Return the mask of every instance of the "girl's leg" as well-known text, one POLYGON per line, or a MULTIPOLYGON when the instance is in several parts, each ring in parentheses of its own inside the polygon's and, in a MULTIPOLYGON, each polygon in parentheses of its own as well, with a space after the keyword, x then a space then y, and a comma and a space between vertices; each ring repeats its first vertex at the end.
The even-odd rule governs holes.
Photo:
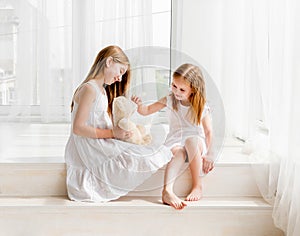
POLYGON ((202 180, 200 176, 200 172, 202 169, 202 151, 203 149, 201 140, 197 137, 191 137, 186 140, 185 145, 186 151, 188 155, 190 171, 191 171, 192 183, 192 189, 190 193, 186 198, 185 200, 190 201, 197 201, 201 199, 202 195, 202 180))
POLYGON ((173 154, 173 157, 169 163, 168 163, 165 171, 164 182, 164 186, 162 194, 162 200, 164 204, 168 204, 176 209, 182 209, 187 205, 181 199, 177 197, 173 191, 174 182, 177 177, 179 173, 181 168, 185 161, 186 155, 185 149, 182 147, 175 147, 171 150, 173 154))

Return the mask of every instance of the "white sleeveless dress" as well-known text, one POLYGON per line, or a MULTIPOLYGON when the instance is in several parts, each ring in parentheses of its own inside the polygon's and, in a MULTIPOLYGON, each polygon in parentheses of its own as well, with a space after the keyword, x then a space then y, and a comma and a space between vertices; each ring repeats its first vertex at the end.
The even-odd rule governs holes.
MULTIPOLYGON (((67 169, 67 187, 68 195, 71 200, 80 201, 102 202, 116 199, 134 189, 141 184, 160 168, 166 164, 171 160, 172 156, 170 149, 161 144, 151 144, 147 146, 136 145, 115 139, 98 139, 88 138, 76 135, 71 133, 65 149, 65 158, 67 169)), ((92 107, 89 118, 87 122, 90 126, 106 129, 112 128, 112 122, 107 112, 108 103, 106 94, 102 93, 97 85, 94 81, 87 82, 93 86, 96 91, 96 99, 92 107)), ((77 105, 75 102, 72 114, 72 123, 77 111, 77 105)))
MULTIPOLYGON (((167 136, 165 141, 165 145, 170 148, 177 146, 184 146, 187 138, 195 136, 199 137, 202 143, 203 150, 202 155, 206 154, 207 150, 205 139, 205 135, 204 130, 202 124, 198 125, 192 124, 188 118, 188 114, 189 106, 184 106, 179 101, 178 106, 178 111, 173 110, 172 105, 172 99, 169 94, 167 97, 167 113, 169 121, 169 132, 167 136)), ((210 114, 210 110, 209 105, 205 104, 202 114, 201 121, 206 115, 210 114)))

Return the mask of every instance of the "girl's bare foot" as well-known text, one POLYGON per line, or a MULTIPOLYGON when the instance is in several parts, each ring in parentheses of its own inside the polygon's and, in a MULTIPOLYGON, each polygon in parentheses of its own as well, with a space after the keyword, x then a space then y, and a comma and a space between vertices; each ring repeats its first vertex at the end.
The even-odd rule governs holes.
POLYGON ((163 191, 162 195, 162 199, 163 203, 169 205, 178 210, 179 210, 183 209, 186 205, 186 203, 179 198, 173 193, 167 192, 168 191, 163 191))
POLYGON ((194 188, 193 188, 190 193, 186 198, 185 200, 188 201, 197 201, 201 199, 202 197, 202 189, 198 187, 194 188))

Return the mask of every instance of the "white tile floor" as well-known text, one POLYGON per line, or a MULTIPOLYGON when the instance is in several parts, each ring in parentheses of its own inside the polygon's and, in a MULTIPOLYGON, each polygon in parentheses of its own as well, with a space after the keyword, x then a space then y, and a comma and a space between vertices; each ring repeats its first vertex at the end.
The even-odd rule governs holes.
POLYGON ((0 162, 19 162, 23 163, 34 162, 51 162, 60 163, 64 162, 63 155, 64 157, 64 150, 70 131, 70 124, 37 124, 5 123, 0 123, 0 162))
MULTIPOLYGON (((70 124, 65 123, 63 124, 40 124, 18 123, 0 123, 0 163, 64 163, 64 149, 68 139, 70 130, 70 124)), ((218 161, 221 162, 248 162, 248 156, 241 153, 241 144, 238 140, 232 139, 226 139, 222 153, 218 161)), ((162 132, 162 135, 158 135, 162 140, 167 132, 164 125, 155 125, 151 130, 155 132, 162 132)), ((156 138, 155 139, 153 139, 157 142, 161 141, 156 138)))

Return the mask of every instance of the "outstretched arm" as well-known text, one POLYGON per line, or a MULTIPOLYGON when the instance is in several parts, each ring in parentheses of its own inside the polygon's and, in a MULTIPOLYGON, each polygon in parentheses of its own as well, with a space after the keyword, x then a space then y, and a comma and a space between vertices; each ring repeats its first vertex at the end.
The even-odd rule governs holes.
POLYGON ((161 99, 154 103, 150 105, 144 105, 143 106, 142 101, 139 97, 135 96, 132 96, 131 99, 134 102, 138 105, 138 110, 137 108, 138 113, 145 116, 148 115, 152 114, 166 107, 166 101, 167 101, 166 97, 161 98, 161 99))

